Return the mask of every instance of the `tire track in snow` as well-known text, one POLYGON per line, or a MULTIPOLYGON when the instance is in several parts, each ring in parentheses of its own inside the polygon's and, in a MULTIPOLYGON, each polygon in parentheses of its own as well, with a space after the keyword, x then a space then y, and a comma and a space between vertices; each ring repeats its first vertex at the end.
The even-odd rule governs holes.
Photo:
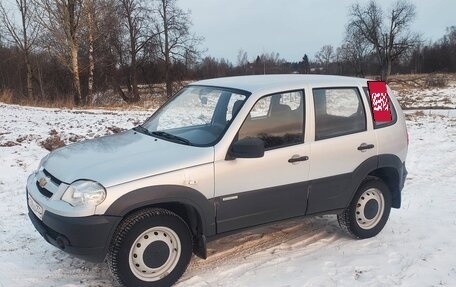
POLYGON ((201 259, 194 256, 187 271, 184 275, 180 282, 187 286, 186 284, 192 282, 192 277, 201 272, 211 272, 223 266, 223 271, 218 271, 218 277, 246 270, 254 270, 266 264, 278 264, 277 260, 282 261, 301 256, 306 253, 310 253, 323 247, 329 245, 345 236, 337 227, 337 219, 333 216, 300 218, 259 228, 222 238, 208 243, 208 251, 210 254, 206 260, 201 259))

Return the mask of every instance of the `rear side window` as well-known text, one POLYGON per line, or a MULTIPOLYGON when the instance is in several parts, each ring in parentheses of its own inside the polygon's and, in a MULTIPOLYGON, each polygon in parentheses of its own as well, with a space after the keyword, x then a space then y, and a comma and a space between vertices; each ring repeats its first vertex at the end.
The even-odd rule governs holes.
POLYGON ((318 88, 313 90, 313 95, 315 111, 315 140, 321 140, 344 135, 360 132, 366 130, 366 120, 365 111, 358 88, 318 88))
MULTIPOLYGON (((390 99, 390 104, 392 120, 387 122, 378 122, 373 119, 373 113, 371 112, 372 116, 372 119, 374 123, 374 127, 375 129, 385 127, 390 126, 396 123, 397 119, 397 114, 395 108, 390 99)), ((371 111, 373 111, 372 110, 371 100, 369 95, 369 91, 367 87, 363 87, 364 92, 366 97, 368 100, 371 111)))
POLYGON ((250 138, 254 137, 259 138, 264 141, 265 149, 272 149, 296 144, 303 143, 304 139, 304 117, 303 98, 304 96, 302 91, 291 91, 267 96, 259 99, 250 112, 240 129, 238 135, 238 139, 250 138))

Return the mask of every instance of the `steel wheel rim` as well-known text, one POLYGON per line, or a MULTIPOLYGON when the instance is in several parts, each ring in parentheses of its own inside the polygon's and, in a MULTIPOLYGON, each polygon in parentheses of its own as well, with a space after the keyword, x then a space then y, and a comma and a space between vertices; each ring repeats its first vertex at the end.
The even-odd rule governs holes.
POLYGON ((356 221, 359 227, 366 230, 371 229, 377 225, 381 219, 383 215, 385 206, 385 201, 382 193, 379 189, 375 188, 370 188, 362 193, 362 194, 358 200, 355 211, 356 221), (375 200, 378 205, 376 214, 371 218, 367 218, 365 210, 366 210, 366 206, 371 200, 375 200))
POLYGON ((181 253, 181 243, 177 234, 170 228, 161 226, 157 226, 149 229, 140 234, 133 243, 129 253, 129 266, 135 276, 141 280, 146 281, 157 281, 168 275, 176 266, 179 260, 181 253), (169 247, 169 254, 167 259, 164 264, 156 268, 152 268, 147 265, 144 260, 144 254, 148 246, 155 242, 163 242, 169 247))

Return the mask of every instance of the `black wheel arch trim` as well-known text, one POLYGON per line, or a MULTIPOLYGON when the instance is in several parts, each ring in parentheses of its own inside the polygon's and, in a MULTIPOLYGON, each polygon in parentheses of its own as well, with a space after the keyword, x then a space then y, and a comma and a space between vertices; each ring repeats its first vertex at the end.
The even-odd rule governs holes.
POLYGON ((401 208, 401 192, 404 186, 407 174, 407 170, 405 166, 405 162, 402 162, 400 158, 393 154, 384 154, 378 156, 378 170, 386 168, 390 168, 398 172, 391 179, 390 175, 386 175, 386 183, 389 187, 392 194, 392 208, 401 208), (394 183, 397 182, 397 184, 394 183))
POLYGON ((112 203, 105 213, 106 215, 119 216, 123 217, 133 211, 145 207, 161 204, 177 203, 193 207, 199 215, 201 222, 201 227, 202 235, 211 236, 215 234, 215 210, 213 202, 198 191, 188 187, 176 185, 158 185, 137 189, 129 192, 122 196, 112 203))
POLYGON ((346 202, 344 206, 348 206, 353 197, 365 178, 369 175, 378 176, 384 180, 389 178, 391 176, 380 173, 379 171, 387 169, 393 169, 396 173, 397 179, 397 185, 390 182, 386 182, 392 193, 392 207, 396 208, 400 208, 401 204, 401 191, 404 185, 405 177, 407 173, 405 167, 405 163, 403 163, 399 157, 393 154, 382 154, 380 155, 371 157, 367 159, 356 168, 353 173, 351 190, 352 194, 349 199, 350 201, 346 202))
POLYGON ((398 169, 396 170, 400 170, 402 167, 403 163, 399 157, 393 154, 380 154, 382 155, 378 155, 378 166, 379 168, 386 167, 392 167, 398 169))

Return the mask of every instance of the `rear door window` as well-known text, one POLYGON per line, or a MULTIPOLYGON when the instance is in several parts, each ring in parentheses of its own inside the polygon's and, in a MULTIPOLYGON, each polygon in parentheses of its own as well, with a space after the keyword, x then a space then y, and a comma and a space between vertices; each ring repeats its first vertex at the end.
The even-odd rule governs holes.
POLYGON ((365 110, 358 88, 354 87, 355 88, 319 88, 313 89, 313 94, 315 113, 315 140, 321 140, 344 135, 360 132, 366 130, 366 121, 365 110))

